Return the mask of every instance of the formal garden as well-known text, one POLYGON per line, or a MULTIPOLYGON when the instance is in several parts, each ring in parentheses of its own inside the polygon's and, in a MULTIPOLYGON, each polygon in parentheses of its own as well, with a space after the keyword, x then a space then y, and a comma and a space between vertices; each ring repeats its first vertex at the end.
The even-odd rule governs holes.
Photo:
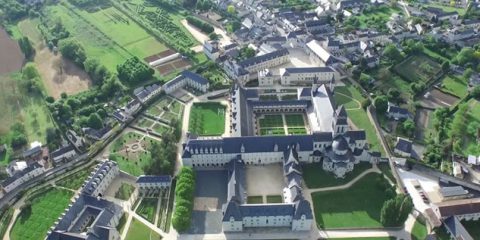
POLYGON ((158 240, 162 239, 160 235, 141 222, 133 218, 128 230, 125 240, 136 240, 141 239, 158 240))
POLYGON ((67 190, 51 188, 42 193, 31 197, 26 203, 16 220, 10 234, 10 239, 17 240, 43 240, 45 237, 48 231, 57 220, 71 201, 71 198, 74 193, 67 190))
POLYGON ((158 198, 142 198, 141 202, 140 202, 138 208, 137 206, 136 213, 138 214, 153 224, 155 220, 155 216, 158 202, 158 198))
POLYGON ((135 188, 136 187, 132 185, 127 183, 122 183, 120 187, 115 194, 115 198, 122 200, 128 200, 133 192, 134 192, 135 188))
MULTIPOLYGON (((312 198, 315 215, 318 226, 325 229, 334 228, 365 228, 382 227, 381 215, 382 209, 387 200, 391 199, 395 193, 389 186, 389 183, 384 179, 382 175, 375 173, 369 173, 347 189, 316 192, 312 193, 312 198)), ((398 214, 393 210, 393 214, 398 214)))
POLYGON ((159 142, 151 138, 135 132, 128 132, 123 134, 115 140, 112 144, 110 148, 110 159, 116 161, 118 164, 120 169, 132 175, 137 176, 145 174, 145 168, 152 164, 152 159, 150 155, 150 145, 159 142))
POLYGON ((259 117, 258 121, 259 125, 260 135, 285 135, 284 120, 283 122, 282 114, 271 114, 267 115, 264 115, 259 117))
POLYGON ((202 136, 218 136, 223 134, 225 130, 225 112, 226 108, 223 104, 215 102, 201 102, 193 103, 190 113, 189 126, 189 131, 194 134, 202 136))
POLYGON ((263 202, 263 196, 248 196, 247 199, 247 203, 250 204, 262 204, 263 202))
POLYGON ((393 67, 394 71, 400 76, 409 82, 427 82, 434 78, 439 76, 442 72, 441 65, 433 60, 427 56, 423 54, 416 54, 408 57, 393 67))

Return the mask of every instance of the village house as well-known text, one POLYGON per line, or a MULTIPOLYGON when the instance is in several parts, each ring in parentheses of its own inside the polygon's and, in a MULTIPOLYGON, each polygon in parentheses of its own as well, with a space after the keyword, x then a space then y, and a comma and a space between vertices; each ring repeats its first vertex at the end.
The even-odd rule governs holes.
POLYGON ((408 140, 403 138, 397 137, 397 141, 393 152, 403 157, 411 157, 412 153, 412 142, 408 140))

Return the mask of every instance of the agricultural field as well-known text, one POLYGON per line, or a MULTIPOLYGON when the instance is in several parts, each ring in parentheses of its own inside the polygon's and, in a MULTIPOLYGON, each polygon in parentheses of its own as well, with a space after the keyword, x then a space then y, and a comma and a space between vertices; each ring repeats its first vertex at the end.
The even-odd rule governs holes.
POLYGON ((312 193, 312 199, 314 207, 315 216, 317 224, 322 228, 327 229, 332 228, 381 227, 380 218, 380 211, 387 198, 385 191, 377 187, 377 179, 379 175, 375 173, 369 173, 349 188, 344 190, 337 190, 322 192, 318 192, 312 193))
POLYGON ((141 216, 147 220, 152 223, 154 223, 156 211, 158 200, 157 198, 143 198, 141 201, 140 205, 137 208, 136 212, 141 216))
POLYGON ((336 87, 334 91, 342 94, 334 94, 335 101, 339 100, 343 104, 346 106, 359 106, 356 108, 346 108, 347 114, 350 121, 355 125, 357 129, 361 129, 365 130, 368 144, 370 145, 370 149, 376 151, 380 151, 384 156, 384 150, 381 146, 375 130, 367 115, 366 111, 361 108, 358 104, 365 100, 360 91, 350 84, 346 84, 346 86, 342 86, 336 87), (350 101, 345 101, 346 97, 350 99, 350 101))
POLYGON ((410 82, 426 82, 440 75, 442 72, 440 64, 439 64, 427 56, 422 54, 418 54, 416 55, 412 55, 408 57, 398 64, 393 67, 394 71, 400 76, 410 82))
POLYGON ((151 144, 156 141, 156 140, 134 132, 125 133, 115 140, 110 147, 110 151, 111 153, 110 158, 116 161, 119 165, 120 169, 132 175, 137 176, 145 174, 144 167, 151 165, 151 158, 149 150, 151 144))
POLYGON ((162 239, 160 235, 141 222, 135 219, 132 219, 132 221, 128 230, 125 240, 150 239, 148 240, 158 240, 162 239))
POLYGON ((461 76, 457 76, 447 75, 442 79, 441 83, 441 87, 444 91, 452 94, 460 98, 462 98, 468 94, 468 84, 466 80, 466 79, 461 76))
POLYGON ((20 48, 15 40, 10 38, 6 31, 0 26, 0 52, 2 53, 0 56, 0 75, 7 74, 20 70, 23 64, 24 56, 20 49, 20 48))
POLYGON ((10 239, 15 240, 42 240, 46 237, 47 232, 67 206, 70 202, 70 198, 73 196, 73 192, 57 189, 51 189, 32 199, 32 204, 23 209, 17 218, 10 234, 10 239))
POLYGON ((371 168, 372 166, 370 163, 363 163, 356 164, 353 171, 346 174, 345 178, 341 179, 336 178, 333 173, 328 172, 324 171, 321 163, 315 163, 304 165, 302 169, 303 171, 303 176, 306 186, 311 189, 315 188, 319 188, 337 186, 346 184, 365 171, 371 168))
POLYGON ((192 133, 203 136, 215 136, 222 135, 225 130, 225 111, 226 107, 220 103, 212 102, 206 102, 202 103, 194 103, 191 109, 189 123, 189 131, 192 133))

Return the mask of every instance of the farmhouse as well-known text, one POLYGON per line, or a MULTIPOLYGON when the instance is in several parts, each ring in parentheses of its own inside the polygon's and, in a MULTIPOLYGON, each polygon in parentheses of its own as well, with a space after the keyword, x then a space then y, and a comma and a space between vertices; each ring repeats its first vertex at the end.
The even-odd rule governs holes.
POLYGON ((372 158, 366 147, 366 136, 364 131, 356 131, 348 130, 347 115, 343 106, 335 108, 332 96, 328 88, 323 85, 310 91, 310 96, 302 99, 283 101, 265 101, 257 100, 253 90, 236 87, 232 90, 230 103, 231 107, 232 122, 231 129, 233 137, 215 138, 201 138, 191 135, 183 145, 182 161, 185 166, 200 167, 225 167, 232 159, 239 158, 247 165, 256 165, 282 162, 284 158, 284 152, 291 146, 295 144, 299 162, 323 162, 323 168, 327 171, 333 172, 336 177, 343 178, 347 172, 353 171, 354 165, 362 161, 370 161, 372 158), (254 118, 255 114, 281 113, 283 112, 292 112, 309 114, 310 128, 314 129, 312 134, 298 135, 254 136, 255 128, 254 118))
POLYGON ((209 84, 208 80, 197 74, 190 71, 185 70, 179 75, 173 79, 164 84, 163 89, 164 87, 165 93, 169 94, 176 91, 177 90, 186 86, 190 87, 196 90, 200 91, 204 93, 208 90, 209 86, 209 84))
POLYGON ((166 175, 162 176, 153 176, 141 175, 143 176, 139 176, 136 182, 137 184, 140 196, 158 196, 162 190, 168 189, 171 185, 171 180, 172 182, 171 176, 166 175))
POLYGON ((59 163, 65 162, 71 159, 77 155, 74 147, 72 146, 74 145, 69 145, 62 147, 52 152, 51 155, 52 162, 56 165, 61 164, 59 163))

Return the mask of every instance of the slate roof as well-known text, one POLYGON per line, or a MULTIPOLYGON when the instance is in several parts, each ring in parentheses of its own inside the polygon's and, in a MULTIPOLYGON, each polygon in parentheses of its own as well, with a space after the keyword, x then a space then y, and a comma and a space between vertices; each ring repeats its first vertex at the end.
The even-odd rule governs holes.
POLYGON ((349 148, 348 142, 346 140, 343 136, 339 135, 335 137, 332 144, 332 149, 335 150, 341 151, 348 150, 349 148))
POLYGON ((468 232, 461 223, 456 217, 448 217, 444 222, 446 228, 448 232, 450 232, 454 237, 454 239, 473 240, 475 239, 468 233, 468 232))
POLYGON ((238 65, 244 68, 260 63, 283 56, 288 55, 289 53, 287 49, 282 49, 273 52, 258 56, 253 57, 245 60, 238 63, 238 65))
POLYGON ((39 154, 42 150, 41 146, 36 146, 32 148, 27 150, 22 153, 22 157, 25 158, 31 157, 31 156, 39 154))
POLYGON ((82 190, 82 193, 87 195, 91 195, 95 190, 99 184, 103 181, 104 176, 115 166, 118 164, 114 161, 110 161, 108 160, 107 161, 103 161, 103 162, 98 164, 96 170, 87 181, 87 182, 82 190))
POLYGON ((301 200, 295 203, 296 209, 295 214, 293 217, 293 219, 301 219, 301 216, 304 215, 306 219, 313 219, 312 209, 311 208, 310 203, 306 200, 301 200))
POLYGON ((293 216, 295 211, 295 208, 293 204, 290 204, 280 203, 278 204, 250 204, 240 205, 239 209, 243 217, 248 217, 271 216, 293 216))
POLYGON ((412 149, 412 142, 408 140, 402 138, 398 138, 395 148, 396 149, 405 153, 411 153, 412 149))
POLYGON ((22 177, 28 173, 38 168, 44 167, 37 162, 34 162, 34 163, 30 165, 24 169, 22 171, 18 172, 12 176, 5 179, 1 184, 2 187, 5 187, 9 185, 22 177))
POLYGON ((436 204, 441 217, 444 218, 448 217, 461 215, 468 214, 480 213, 480 199, 464 199, 462 200, 450 201, 438 203, 436 204))
POLYGON ((297 68, 285 68, 285 72, 283 74, 284 76, 288 76, 290 74, 310 73, 327 72, 334 72, 334 70, 332 68, 328 67, 299 67, 297 68))
POLYGON ((389 104, 387 109, 387 113, 390 113, 395 114, 393 113, 404 115, 408 115, 410 114, 408 110, 400 107, 389 104))
POLYGON ((139 176, 136 182, 137 183, 156 183, 160 182, 160 183, 164 182, 169 183, 171 182, 171 176, 167 175, 156 176, 154 175, 143 175, 139 176))
POLYGON ((73 145, 68 145, 64 147, 62 147, 56 150, 51 153, 51 157, 54 158, 58 157, 64 154, 73 150, 74 151, 75 151, 75 147, 74 149, 73 145))

